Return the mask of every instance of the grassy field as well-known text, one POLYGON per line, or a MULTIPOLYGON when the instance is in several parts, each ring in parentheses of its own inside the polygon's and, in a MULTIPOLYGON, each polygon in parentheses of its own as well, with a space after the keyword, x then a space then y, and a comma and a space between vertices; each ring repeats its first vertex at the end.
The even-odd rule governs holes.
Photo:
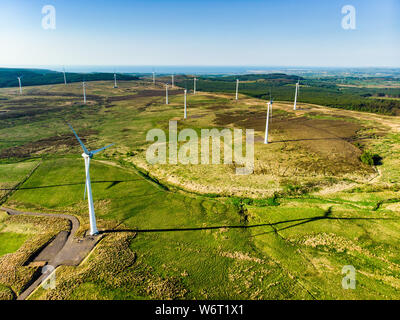
POLYGON ((23 234, 20 234, 12 232, 3 232, 1 233, 0 234, 0 256, 17 251, 27 238, 27 236, 23 234))
MULTIPOLYGON (((262 143, 265 120, 265 101, 243 96, 237 103, 230 94, 202 93, 188 98, 188 120, 183 121, 183 102, 182 89, 172 93, 168 107, 164 103, 164 89, 141 81, 121 82, 115 91, 110 82, 95 82, 88 85, 88 105, 82 105, 79 85, 61 85, 26 88, 24 97, 14 97, 12 89, 1 89, 0 94, 8 98, 0 105, 2 118, 0 148, 1 170, 9 175, 0 184, 20 185, 3 206, 46 212, 75 214, 81 222, 81 234, 88 229, 87 201, 83 199, 84 183, 84 166, 81 151, 64 121, 71 123, 91 150, 115 142, 115 146, 96 156, 91 165, 92 186, 99 228, 106 235, 86 260, 78 267, 63 266, 57 269, 57 288, 53 290, 38 289, 31 299, 370 299, 399 298, 399 203, 400 177, 398 173, 400 145, 400 120, 396 117, 325 108, 303 103, 295 113, 290 103, 277 101, 274 105, 269 146, 262 143), (167 129, 169 119, 177 119, 179 128, 252 128, 256 130, 255 171, 251 176, 236 176, 232 166, 220 165, 148 165, 144 156, 149 142, 145 141, 146 132, 153 128, 167 129), (342 289, 342 267, 353 264, 357 271, 357 290, 342 289), (372 150, 382 157, 382 164, 374 168, 362 163, 359 157, 366 150, 372 150)), ((34 248, 29 239, 15 238, 15 234, 30 234, 9 228, 0 233, 7 243, 8 259, 19 257, 15 265, 20 266, 30 257, 24 247, 34 248)), ((24 276, 15 286, 9 278, 0 278, 0 285, 17 294, 34 270, 19 269, 24 276)), ((21 230, 32 230, 21 220, 21 230)), ((12 294, 4 294, 2 298, 14 298, 12 294)))
POLYGON ((1 178, 0 183, 0 199, 9 194, 12 190, 14 188, 25 178, 27 178, 32 171, 38 163, 37 161, 22 161, 15 163, 6 163, 8 162, 2 163, 0 161, 0 174, 1 178))

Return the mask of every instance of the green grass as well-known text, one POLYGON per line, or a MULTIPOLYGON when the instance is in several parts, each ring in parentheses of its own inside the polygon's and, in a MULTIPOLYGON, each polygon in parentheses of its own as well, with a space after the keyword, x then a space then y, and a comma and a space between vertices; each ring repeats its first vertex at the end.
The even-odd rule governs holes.
MULTIPOLYGON (((398 298, 400 266, 399 251, 398 192, 390 180, 400 183, 398 171, 399 135, 393 134, 371 141, 377 146, 373 150, 383 156, 382 175, 383 183, 358 184, 350 190, 324 195, 301 194, 294 183, 286 193, 254 200, 247 198, 215 198, 191 194, 181 191, 170 191, 138 173, 128 162, 127 153, 139 154, 148 144, 143 138, 147 130, 156 127, 165 128, 170 118, 182 116, 182 95, 170 98, 171 105, 165 106, 160 97, 121 101, 108 108, 101 102, 85 107, 76 106, 44 116, 18 119, 10 128, 0 127, 0 133, 22 138, 19 142, 15 139, 15 146, 69 132, 63 121, 64 115, 80 133, 93 128, 97 131, 87 136, 86 143, 91 150, 115 141, 116 146, 95 157, 91 163, 91 179, 99 230, 123 229, 125 232, 109 233, 83 264, 77 267, 62 266, 59 271, 57 292, 36 291, 33 299, 54 298, 53 294, 64 299, 155 299, 159 298, 186 299, 371 299, 398 298), (347 291, 341 287, 343 265, 353 265, 357 271, 357 291, 347 291), (136 231, 136 237, 127 239, 126 231, 136 231), (150 100, 154 103, 142 109, 150 100)), ((34 154, 44 160, 28 180, 8 199, 6 205, 38 211, 69 213, 78 216, 84 230, 88 225, 87 200, 83 199, 85 175, 80 147, 76 144, 67 148, 60 146, 34 154)), ((0 164, 0 183, 18 183, 31 169, 35 162, 13 162, 9 159, 0 164)), ((189 97, 190 112, 211 113, 207 108, 211 105, 224 107, 232 103, 229 99, 198 95, 189 97)), ((0 252, 15 252, 25 240, 23 233, 1 229, 0 242, 4 247, 0 252)), ((183 125, 198 128, 211 122, 210 118, 199 118, 183 125)), ((0 149, 11 146, 3 141, 0 149)), ((246 112, 247 105, 238 104, 246 112)), ((170 175, 178 174, 171 168, 170 175)), ((204 182, 205 176, 197 181, 204 182)))
MULTIPOLYGON (((398 221, 381 221, 379 212, 372 215, 369 210, 356 210, 342 204, 334 204, 331 216, 338 219, 324 219, 306 220, 324 216, 329 200, 294 200, 298 203, 293 207, 293 201, 280 199, 282 203, 243 201, 250 217, 247 225, 261 225, 253 228, 245 228, 206 230, 209 226, 246 226, 233 205, 220 201, 168 192, 145 180, 134 172, 93 161, 92 169, 93 190, 96 203, 107 199, 111 202, 97 212, 101 221, 116 221, 124 223, 122 227, 142 230, 131 243, 130 248, 137 253, 139 263, 150 268, 152 276, 164 279, 179 279, 182 286, 188 290, 184 298, 242 299, 257 297, 276 299, 283 298, 353 299, 370 298, 388 298, 397 296, 395 288, 390 285, 389 280, 399 281, 397 271, 399 261, 395 253, 400 249, 394 240, 399 237, 396 231, 399 227, 398 221), (341 267, 351 264, 361 273, 358 279, 359 291, 344 291, 341 287, 341 267), (304 240, 314 238, 327 244, 314 247, 302 244, 304 240), (394 266, 392 270, 386 268, 382 255, 394 266), (204 230, 184 230, 198 227, 204 230), (279 223, 273 226, 269 223, 279 223)), ((43 209, 70 208, 78 204, 81 209, 77 214, 83 218, 87 215, 85 206, 80 206, 83 185, 82 160, 78 158, 46 160, 24 186, 10 200, 20 204, 39 206, 43 209), (68 180, 63 179, 68 171, 68 180)), ((117 288, 110 287, 102 279, 81 285, 72 292, 70 298, 89 299, 143 299, 148 297, 141 292, 133 292, 122 284, 117 288)), ((398 218, 389 211, 384 217, 398 218)), ((356 202, 360 205, 368 206, 369 202, 356 202)), ((127 273, 135 274, 136 270, 128 269, 127 273)), ((373 198, 370 206, 379 198, 373 198)))
POLYGON ((35 161, 21 161, 23 162, 11 163, 3 162, 2 164, 0 161, 0 199, 1 199, 8 195, 12 190, 14 188, 26 178, 38 163, 35 161))
POLYGON ((6 163, 4 164, 0 163, 0 183, 3 184, 12 184, 18 182, 26 176, 34 167, 37 162, 33 161, 24 161, 26 162, 10 163, 6 163))
MULTIPOLYGON (((253 262, 243 261, 234 258, 235 251, 260 258, 249 240, 249 231, 244 228, 207 230, 207 227, 244 226, 234 206, 214 200, 168 192, 145 180, 137 174, 93 161, 91 173, 95 203, 107 199, 111 201, 106 208, 101 208, 97 214, 100 219, 122 222, 124 227, 142 230, 131 244, 131 249, 138 253, 145 264, 152 267, 154 273, 162 277, 182 277, 182 274, 189 274, 181 280, 190 291, 187 295, 188 298, 234 298, 241 299, 249 297, 249 293, 238 289, 234 286, 243 287, 239 282, 232 284, 229 280, 230 273, 239 275, 249 263, 255 270, 263 270, 261 266, 253 262), (185 230, 193 228, 199 228, 199 230, 185 230)), ((83 161, 79 159, 58 159, 50 161, 45 161, 30 179, 9 199, 13 203, 23 203, 26 207, 37 206, 43 209, 59 209, 65 207, 71 207, 82 202, 83 178, 83 161)), ((296 283, 284 277, 279 269, 270 267, 271 277, 280 278, 284 285, 296 288, 296 283)), ((268 295, 285 297, 279 286, 268 291, 268 295)), ((76 213, 86 218, 86 209, 84 205, 82 211, 76 213)))
POLYGON ((24 234, 20 234, 12 232, 0 232, 0 256, 17 251, 24 242, 25 242, 28 237, 28 235, 24 234))

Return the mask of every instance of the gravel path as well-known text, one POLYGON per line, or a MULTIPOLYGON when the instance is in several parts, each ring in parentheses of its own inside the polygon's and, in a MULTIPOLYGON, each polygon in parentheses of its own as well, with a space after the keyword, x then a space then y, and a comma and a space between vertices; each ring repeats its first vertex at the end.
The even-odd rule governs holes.
MULTIPOLYGON (((44 248, 40 252, 33 260, 33 262, 51 266, 55 269, 62 265, 78 266, 85 257, 89 254, 101 238, 101 236, 86 236, 80 239, 75 237, 80 225, 79 221, 75 216, 64 214, 36 213, 34 212, 22 212, 17 210, 1 207, 0 209, 6 212, 10 215, 20 215, 39 216, 60 218, 69 220, 71 224, 71 228, 69 232, 62 231, 44 248)), ((50 276, 47 272, 38 278, 24 291, 18 296, 17 300, 25 300, 46 278, 50 276)))

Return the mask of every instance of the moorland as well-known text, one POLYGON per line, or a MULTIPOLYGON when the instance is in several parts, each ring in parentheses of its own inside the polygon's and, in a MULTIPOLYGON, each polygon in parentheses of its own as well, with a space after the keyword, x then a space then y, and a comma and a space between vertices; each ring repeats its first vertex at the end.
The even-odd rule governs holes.
MULTIPOLYGON (((185 76, 177 77, 176 87, 170 89, 169 105, 165 104, 164 78, 160 77, 155 86, 146 78, 119 82, 116 89, 110 80, 89 82, 87 88, 87 104, 82 103, 81 83, 57 84, 24 87, 23 95, 14 87, 0 89, 0 171, 1 206, 20 210, 75 215, 80 221, 79 235, 83 235, 88 228, 87 201, 83 199, 85 176, 80 147, 66 123, 71 123, 86 145, 93 149, 116 143, 92 160, 91 174, 96 213, 102 239, 80 266, 61 266, 57 268, 57 288, 48 290, 39 287, 29 298, 36 299, 399 299, 400 276, 399 245, 399 189, 400 118, 396 117, 398 104, 392 87, 382 100, 377 97, 382 88, 330 88, 319 83, 321 91, 301 80, 299 109, 294 112, 292 101, 296 77, 284 77, 285 81, 250 79, 241 83, 239 101, 234 100, 234 79, 223 80, 199 79, 197 95, 188 94, 188 119, 183 119, 183 88, 190 88, 192 81, 185 76), (170 119, 177 120, 179 128, 250 128, 255 130, 255 170, 251 176, 235 176, 235 165, 192 165, 148 164, 144 156, 150 142, 145 139, 147 131, 154 128, 167 129, 170 119), (269 145, 263 144, 266 104, 271 89, 274 99, 269 145), (342 268, 350 264, 357 270, 357 289, 344 291, 342 268), (371 108, 354 108, 342 100, 348 95, 359 101, 369 100, 371 108), (372 96, 362 96, 346 90, 368 91, 372 96)), ((0 299, 16 299, 40 270, 40 266, 30 263, 33 256, 60 231, 70 228, 63 219, 26 216, 11 216, 0 212, 0 299)))

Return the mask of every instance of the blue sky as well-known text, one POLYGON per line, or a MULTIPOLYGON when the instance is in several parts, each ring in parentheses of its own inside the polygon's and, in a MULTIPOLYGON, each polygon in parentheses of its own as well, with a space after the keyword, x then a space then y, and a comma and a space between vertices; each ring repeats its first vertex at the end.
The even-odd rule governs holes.
POLYGON ((188 65, 291 66, 323 66, 368 67, 377 66, 400 67, 400 0, 266 0, 262 1, 244 0, 161 1, 149 0, 144 1, 102 0, 92 1, 84 0, 0 0, 0 66, 21 65, 188 65), (341 8, 349 4, 356 8, 356 30, 344 30, 341 26, 342 15, 341 8), (56 12, 56 30, 44 30, 41 25, 43 5, 54 5, 56 12))

